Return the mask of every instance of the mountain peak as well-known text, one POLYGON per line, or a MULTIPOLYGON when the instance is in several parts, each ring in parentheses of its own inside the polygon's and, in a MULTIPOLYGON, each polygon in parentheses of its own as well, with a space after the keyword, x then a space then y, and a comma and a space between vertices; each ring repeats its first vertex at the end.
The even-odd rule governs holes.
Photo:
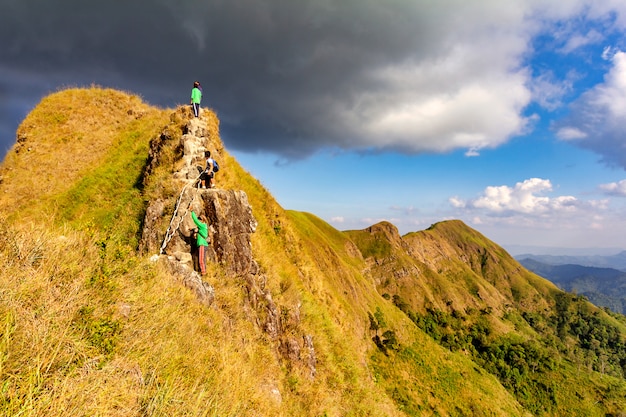
POLYGON ((390 242, 397 244, 402 241, 397 227, 391 223, 387 221, 382 221, 371 226, 366 229, 367 232, 373 235, 382 235, 390 242))

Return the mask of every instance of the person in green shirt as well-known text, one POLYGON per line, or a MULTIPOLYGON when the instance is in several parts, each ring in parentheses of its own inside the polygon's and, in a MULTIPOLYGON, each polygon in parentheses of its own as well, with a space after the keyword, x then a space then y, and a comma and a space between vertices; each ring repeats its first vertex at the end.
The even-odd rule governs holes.
POLYGON ((200 87, 200 83, 196 80, 193 84, 193 88, 191 94, 191 100, 190 102, 193 108, 194 114, 196 118, 199 117, 199 112, 200 104, 202 97, 202 91, 200 87))
POLYGON ((205 276, 206 272, 206 249, 208 246, 208 222, 206 216, 203 215, 197 216, 193 210, 191 216, 198 229, 196 236, 196 241, 198 248, 198 257, 200 268, 201 275, 205 276))

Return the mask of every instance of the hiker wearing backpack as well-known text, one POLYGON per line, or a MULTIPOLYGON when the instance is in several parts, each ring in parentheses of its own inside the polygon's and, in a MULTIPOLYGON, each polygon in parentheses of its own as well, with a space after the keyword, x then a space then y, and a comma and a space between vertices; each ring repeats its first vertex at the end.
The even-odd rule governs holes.
POLYGON ((193 108, 195 118, 199 117, 199 112, 200 104, 202 97, 202 91, 200 87, 200 83, 196 80, 193 84, 193 88, 191 94, 191 99, 190 103, 193 108))
POLYGON ((215 188, 214 177, 215 173, 219 170, 219 166, 215 160, 211 158, 211 154, 210 151, 205 151, 206 167, 202 173, 200 177, 201 183, 201 188, 207 188, 207 183, 206 185, 207 179, 209 183, 208 186, 210 188, 215 188))
POLYGON ((196 243, 198 247, 198 260, 201 274, 203 277, 206 273, 206 249, 208 246, 208 221, 205 215, 196 216, 195 212, 191 210, 191 216, 198 229, 193 232, 196 236, 196 243))

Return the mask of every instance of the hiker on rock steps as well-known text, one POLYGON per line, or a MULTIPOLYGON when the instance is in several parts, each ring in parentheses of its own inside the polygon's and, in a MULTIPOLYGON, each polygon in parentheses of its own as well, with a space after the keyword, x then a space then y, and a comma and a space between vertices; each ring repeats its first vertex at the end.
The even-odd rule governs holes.
POLYGON ((198 259, 200 267, 200 272, 203 277, 206 273, 206 249, 208 246, 208 221, 205 215, 196 216, 195 212, 191 210, 191 216, 193 220, 197 227, 196 237, 196 241, 198 248, 198 259))
POLYGON ((201 188, 207 188, 207 179, 208 181, 208 188, 215 188, 214 177, 215 173, 218 169, 217 164, 215 160, 211 158, 211 154, 210 151, 205 151, 205 154, 204 154, 206 162, 205 169, 202 173, 200 177, 200 184, 201 188))

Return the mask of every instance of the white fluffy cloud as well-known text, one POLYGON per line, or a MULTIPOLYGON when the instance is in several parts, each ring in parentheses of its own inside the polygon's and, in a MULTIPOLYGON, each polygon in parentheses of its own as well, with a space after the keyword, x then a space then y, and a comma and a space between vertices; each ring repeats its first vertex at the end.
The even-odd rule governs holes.
MULTIPOLYGON (((465 200, 455 196, 448 201, 455 212, 455 217, 460 218, 477 227, 488 236, 501 244, 531 242, 535 245, 569 247, 576 243, 589 246, 606 247, 623 241, 622 231, 626 224, 622 208, 612 208, 608 199, 596 200, 585 200, 569 195, 553 195, 554 187, 549 179, 531 178, 511 186, 504 185, 486 187, 478 197, 465 200), (514 243, 511 236, 516 236, 514 243)), ((609 194, 626 193, 626 180, 619 183, 607 184, 602 188, 609 194)))
POLYGON ((563 140, 570 140, 583 139, 588 137, 588 134, 577 128, 569 126, 558 129, 557 137, 563 140))
POLYGON ((600 185, 600 189, 604 192, 609 195, 614 196, 626 197, 626 179, 618 182, 614 182, 600 185))
POLYGON ((568 38, 563 47, 559 49, 559 52, 567 54, 581 47, 591 44, 596 44, 600 42, 604 39, 603 35, 593 29, 588 32, 583 34, 583 33, 573 35, 568 38))
POLYGON ((574 212, 584 204, 572 196, 563 196, 549 197, 545 195, 553 190, 551 182, 546 179, 532 178, 518 183, 511 187, 505 185, 499 186, 487 186, 480 197, 465 201, 457 197, 450 198, 450 202, 453 207, 480 211, 487 215, 510 216, 521 214, 528 215, 542 215, 552 213, 574 212))

